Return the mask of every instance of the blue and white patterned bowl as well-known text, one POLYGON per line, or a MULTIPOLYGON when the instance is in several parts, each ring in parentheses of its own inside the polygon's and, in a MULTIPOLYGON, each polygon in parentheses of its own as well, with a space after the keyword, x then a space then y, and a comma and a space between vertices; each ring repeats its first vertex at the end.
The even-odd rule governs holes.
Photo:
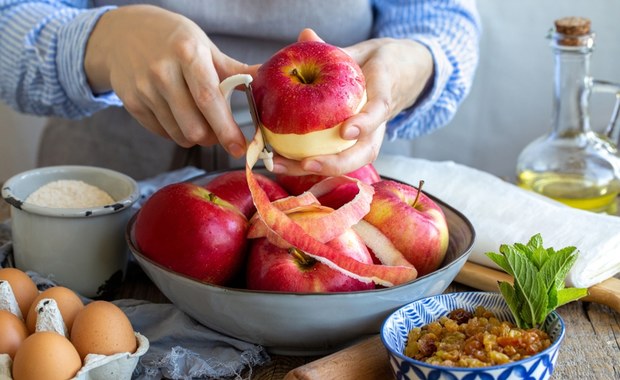
POLYGON ((434 321, 457 308, 463 308, 471 312, 480 305, 493 312, 500 319, 514 321, 509 309, 500 293, 484 292, 460 292, 437 295, 417 300, 402 307, 391 314, 385 321, 381 330, 381 337, 384 345, 388 350, 391 367, 396 379, 471 380, 492 380, 515 379, 541 380, 550 378, 556 362, 559 349, 565 333, 565 327, 561 318, 556 312, 552 312, 545 321, 543 328, 550 336, 553 342, 550 347, 540 353, 523 360, 502 365, 478 368, 467 368, 440 366, 430 364, 410 358, 403 354, 407 341, 408 332, 415 327, 421 327, 434 321))

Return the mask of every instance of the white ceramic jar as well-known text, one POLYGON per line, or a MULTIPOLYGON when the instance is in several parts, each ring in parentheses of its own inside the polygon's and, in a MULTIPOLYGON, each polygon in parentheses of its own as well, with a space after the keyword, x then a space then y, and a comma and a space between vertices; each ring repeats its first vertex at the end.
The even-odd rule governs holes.
POLYGON ((131 207, 140 197, 138 185, 135 180, 121 173, 103 168, 87 166, 53 166, 30 170, 14 176, 4 183, 1 196, 11 205, 11 223, 15 266, 22 270, 32 270, 57 282, 87 297, 94 297, 107 293, 120 285, 125 273, 128 252, 124 235, 126 225, 132 213, 131 207), (25 201, 30 194, 41 187, 56 180, 80 180, 105 191, 114 199, 114 203, 100 207, 82 208, 64 208, 42 207, 25 201))

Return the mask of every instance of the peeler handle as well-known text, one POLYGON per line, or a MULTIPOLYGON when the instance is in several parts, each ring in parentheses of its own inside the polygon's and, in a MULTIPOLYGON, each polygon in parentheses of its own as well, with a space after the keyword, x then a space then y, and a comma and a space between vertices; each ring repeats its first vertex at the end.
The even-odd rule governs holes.
POLYGON ((224 79, 219 85, 220 91, 223 95, 230 106, 230 102, 232 94, 236 87, 243 85, 247 87, 253 80, 252 76, 248 74, 236 74, 231 76, 224 79))

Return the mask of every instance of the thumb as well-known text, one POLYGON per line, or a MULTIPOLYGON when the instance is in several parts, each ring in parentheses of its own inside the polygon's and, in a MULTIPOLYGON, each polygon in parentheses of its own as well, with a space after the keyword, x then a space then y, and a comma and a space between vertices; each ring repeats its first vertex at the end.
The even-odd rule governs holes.
POLYGON ((216 70, 221 80, 226 78, 235 74, 251 74, 255 73, 256 69, 254 67, 239 61, 224 54, 220 52, 220 54, 214 57, 213 62, 216 70))
POLYGON ((324 40, 320 38, 316 32, 312 29, 308 28, 304 28, 300 33, 298 37, 298 42, 309 41, 317 41, 324 42, 324 40))

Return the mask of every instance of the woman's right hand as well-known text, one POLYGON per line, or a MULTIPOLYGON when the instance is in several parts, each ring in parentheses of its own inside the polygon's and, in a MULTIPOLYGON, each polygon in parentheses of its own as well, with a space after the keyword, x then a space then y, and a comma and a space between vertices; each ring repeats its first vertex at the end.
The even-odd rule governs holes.
POLYGON ((184 16, 149 5, 122 6, 104 14, 94 28, 87 45, 84 66, 89 83, 94 94, 114 91, 123 102, 126 109, 146 128, 155 133, 170 138, 183 147, 189 147, 197 144, 205 146, 219 143, 233 156, 239 158, 245 153, 245 138, 233 118, 228 105, 219 89, 220 80, 237 73, 251 73, 255 68, 239 62, 222 53, 196 24, 184 16))

